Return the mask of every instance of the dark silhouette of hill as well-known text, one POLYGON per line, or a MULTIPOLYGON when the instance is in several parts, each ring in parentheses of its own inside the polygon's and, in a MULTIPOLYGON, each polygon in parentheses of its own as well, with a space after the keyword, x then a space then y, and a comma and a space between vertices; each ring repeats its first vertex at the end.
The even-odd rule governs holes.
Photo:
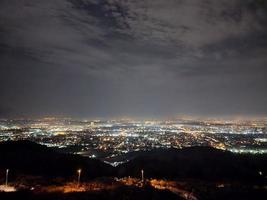
POLYGON ((144 169, 146 177, 165 178, 193 178, 207 180, 222 180, 226 179, 233 180, 262 180, 263 176, 258 173, 261 172, 266 175, 267 169, 267 155, 245 155, 237 154, 208 147, 188 147, 190 148, 178 149, 161 149, 145 152, 129 162, 122 165, 118 166, 118 176, 140 176, 140 170, 144 169))
MULTIPOLYGON (((146 178, 179 179, 187 179, 189 192, 194 187, 194 192, 199 199, 260 199, 260 197, 266 195, 266 190, 262 187, 266 183, 267 161, 267 155, 247 155, 237 154, 208 147, 193 147, 181 149, 160 149, 144 152, 139 152, 135 154, 131 154, 134 158, 130 161, 115 168, 100 161, 76 155, 60 153, 51 148, 28 141, 0 142, 0 168, 2 182, 4 177, 4 169, 10 168, 10 177, 22 174, 28 175, 39 176, 46 178, 62 177, 63 178, 77 178, 77 169, 82 168, 82 180, 86 181, 92 178, 108 176, 129 176, 140 177, 142 168, 146 178), (222 188, 218 188, 215 184, 208 185, 214 181, 225 181, 226 185, 222 188), (198 182, 196 178, 201 180, 201 186, 198 182)), ((168 191, 161 191, 148 187, 141 188, 121 186, 115 189, 96 192, 92 192, 70 193, 66 194, 60 193, 37 193, 21 190, 15 193, 0 193, 0 199, 41 199, 45 200, 54 199, 99 199, 141 199, 180 199, 180 197, 168 191)), ((46 184, 52 184, 48 180, 46 184)))
POLYGON ((60 153, 48 147, 28 141, 9 141, 0 143, 0 169, 4 170, 8 168, 13 171, 12 173, 22 174, 39 175, 46 177, 68 177, 77 176, 77 169, 82 168, 82 180, 105 176, 120 176, 118 177, 129 176, 140 177, 140 172, 143 168, 145 172, 145 177, 152 178, 181 179, 181 178, 190 179, 217 180, 240 180, 255 181, 264 180, 267 170, 267 155, 245 155, 237 154, 208 147, 193 147, 181 149, 159 149, 146 152, 141 152, 137 154, 135 158, 130 161, 115 168, 96 159, 91 159, 77 155, 60 153))
POLYGON ((69 154, 59 153, 45 146, 37 144, 33 142, 27 141, 9 141, 0 143, 0 168, 4 169, 8 168, 12 171, 11 175, 15 173, 17 174, 21 173, 35 175, 39 175, 49 177, 66 177, 77 176, 77 170, 82 168, 82 179, 99 177, 112 175, 114 172, 114 168, 98 160, 88 158, 77 155, 73 155, 69 154))

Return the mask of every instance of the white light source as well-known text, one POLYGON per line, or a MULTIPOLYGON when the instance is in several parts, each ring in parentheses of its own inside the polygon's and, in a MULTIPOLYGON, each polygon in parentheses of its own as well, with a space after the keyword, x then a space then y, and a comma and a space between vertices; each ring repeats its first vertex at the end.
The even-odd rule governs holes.
POLYGON ((78 183, 77 185, 79 188, 80 182, 81 171, 83 170, 79 169, 77 170, 78 176, 78 183))
POLYGON ((8 186, 8 177, 9 169, 6 169, 6 186, 8 186))
POLYGON ((142 182, 144 182, 144 170, 142 168, 141 173, 142 182))

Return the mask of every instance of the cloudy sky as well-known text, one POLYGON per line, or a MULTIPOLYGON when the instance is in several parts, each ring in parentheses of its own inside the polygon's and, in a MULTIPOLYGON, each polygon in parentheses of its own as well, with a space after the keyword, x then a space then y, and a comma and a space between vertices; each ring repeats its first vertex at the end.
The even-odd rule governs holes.
POLYGON ((80 117, 108 117, 115 116, 158 117, 184 114, 189 115, 220 116, 245 115, 267 115, 267 2, 263 0, 75 0, 0 0, 0 116, 45 116, 62 115, 80 117))

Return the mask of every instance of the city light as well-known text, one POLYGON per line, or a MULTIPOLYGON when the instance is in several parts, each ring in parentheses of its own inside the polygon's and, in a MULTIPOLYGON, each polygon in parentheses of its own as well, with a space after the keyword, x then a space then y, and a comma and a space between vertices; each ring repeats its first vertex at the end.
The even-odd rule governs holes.
POLYGON ((132 152, 152 150, 159 148, 180 148, 196 146, 207 146, 236 153, 263 154, 267 153, 266 146, 267 137, 266 130, 267 119, 244 121, 214 120, 206 119, 200 120, 185 118, 187 119, 159 120, 154 121, 150 120, 145 121, 143 120, 119 119, 115 120, 77 120, 67 118, 48 118, 50 119, 21 120, 0 120, 0 141, 16 140, 29 140, 49 147, 58 148, 71 153, 80 155, 91 158, 101 159, 105 162, 115 166, 128 161, 128 159, 116 160, 116 157, 132 152))

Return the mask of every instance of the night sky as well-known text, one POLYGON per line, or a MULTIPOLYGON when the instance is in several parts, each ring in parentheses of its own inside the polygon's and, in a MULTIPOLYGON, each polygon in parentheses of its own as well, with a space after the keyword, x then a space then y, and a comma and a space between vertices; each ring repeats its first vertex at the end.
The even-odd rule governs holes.
POLYGON ((162 117, 178 115, 219 116, 258 116, 267 115, 267 0, 261 0, 70 0, 0 0, 0 117, 41 116, 109 117, 129 116, 138 117, 162 117))

